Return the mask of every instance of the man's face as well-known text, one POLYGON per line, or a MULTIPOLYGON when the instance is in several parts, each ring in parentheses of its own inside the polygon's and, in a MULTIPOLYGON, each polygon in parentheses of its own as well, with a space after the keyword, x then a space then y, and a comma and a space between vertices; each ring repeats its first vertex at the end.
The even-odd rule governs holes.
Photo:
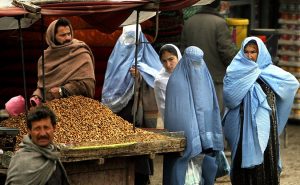
POLYGON ((57 32, 55 36, 56 42, 61 45, 62 45, 71 41, 72 40, 72 36, 71 31, 69 26, 60 26, 57 28, 57 32))
POLYGON ((173 72, 175 68, 178 63, 178 59, 177 56, 176 56, 171 53, 167 51, 166 51, 162 54, 161 58, 160 58, 162 63, 164 67, 167 72, 171 73, 173 72))
POLYGON ((52 126, 50 118, 46 118, 41 120, 35 121, 32 122, 32 129, 30 130, 28 129, 29 134, 31 137, 33 143, 41 147, 46 147, 51 143, 52 143, 54 136, 55 127, 52 126))

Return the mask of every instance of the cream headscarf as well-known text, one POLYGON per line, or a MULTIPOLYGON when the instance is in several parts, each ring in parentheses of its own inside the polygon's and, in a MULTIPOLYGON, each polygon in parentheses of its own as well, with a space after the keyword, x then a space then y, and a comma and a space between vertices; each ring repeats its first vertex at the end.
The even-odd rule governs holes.
MULTIPOLYGON (((171 73, 167 72, 163 66, 158 75, 156 77, 154 83, 154 89, 156 101, 158 106, 159 110, 162 120, 164 120, 165 101, 166 87, 171 73)), ((182 57, 179 48, 172 44, 167 44, 161 47, 168 45, 169 45, 173 47, 176 50, 177 54, 178 62, 182 57)))

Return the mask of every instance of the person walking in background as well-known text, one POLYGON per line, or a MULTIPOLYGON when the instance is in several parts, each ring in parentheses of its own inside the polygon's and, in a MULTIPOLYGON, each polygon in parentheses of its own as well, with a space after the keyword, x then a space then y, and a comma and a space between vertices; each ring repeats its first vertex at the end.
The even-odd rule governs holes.
POLYGON ((48 28, 46 34, 46 41, 49 46, 44 52, 44 67, 43 65, 42 56, 38 62, 38 76, 37 89, 34 91, 30 100, 31 105, 34 106, 40 103, 43 97, 43 93, 45 93, 45 101, 49 101, 58 98, 67 97, 73 95, 80 95, 92 98, 94 97, 95 89, 94 57, 90 48, 83 42, 73 38, 74 36, 73 30, 71 24, 67 18, 59 18, 51 23, 48 28), (45 76, 45 82, 43 79, 45 76), (43 74, 43 69, 44 71, 44 77, 43 74))
POLYGON ((42 105, 36 107, 30 111, 27 117, 27 121, 28 135, 25 135, 19 149, 12 158, 8 168, 6 181, 5 185, 13 185, 17 184, 28 185, 70 185, 67 175, 63 166, 59 158, 59 151, 57 147, 53 142, 54 134, 56 126, 56 117, 52 110, 47 107, 42 105))
POLYGON ((230 65, 228 66, 224 80, 224 104, 226 108, 225 114, 223 119, 224 133, 231 149, 232 168, 231 175, 231 181, 233 185, 276 185, 280 184, 280 177, 281 167, 279 147, 279 136, 285 127, 294 99, 296 92, 299 87, 299 82, 293 75, 272 64, 271 56, 262 40, 256 37, 247 37, 243 42, 240 50, 234 58, 230 65))
POLYGON ((200 7, 196 14, 193 15, 186 20, 185 19, 184 26, 182 32, 181 44, 180 48, 182 52, 186 47, 191 46, 196 46, 202 49, 205 54, 204 59, 212 77, 214 82, 218 99, 219 106, 221 110, 221 113, 223 113, 223 99, 222 95, 223 89, 223 80, 226 69, 237 52, 235 44, 233 43, 231 34, 224 18, 219 14, 218 9, 220 4, 220 0, 214 0, 211 4, 205 5, 200 7))
POLYGON ((106 71, 102 92, 101 102, 106 105, 115 113, 133 124, 133 117, 136 116, 136 126, 141 127, 155 128, 157 119, 158 110, 155 99, 154 90, 154 80, 161 69, 162 65, 156 52, 148 42, 141 30, 141 26, 139 24, 138 36, 139 43, 138 47, 137 66, 135 66, 135 57, 136 25, 124 26, 122 35, 119 38, 109 58, 106 71))
POLYGON ((216 178, 217 168, 215 153, 224 150, 223 141, 223 137, 220 112, 213 82, 210 74, 203 59, 204 52, 199 48, 194 46, 189 46, 185 51, 182 58, 170 77, 168 82, 166 91, 165 114, 165 127, 168 131, 173 132, 183 131, 187 140, 186 147, 182 156, 169 154, 164 156, 164 162, 163 185, 187 185, 203 183, 203 178, 207 185, 213 184, 216 178), (202 168, 202 161, 204 166, 202 168))
POLYGON ((161 47, 159 51, 159 57, 161 62, 163 66, 159 73, 156 77, 154 83, 154 89, 156 101, 160 115, 163 121, 164 119, 165 103, 166 87, 170 76, 174 70, 179 61, 182 57, 180 52, 178 48, 175 45, 171 44, 166 44, 161 47))

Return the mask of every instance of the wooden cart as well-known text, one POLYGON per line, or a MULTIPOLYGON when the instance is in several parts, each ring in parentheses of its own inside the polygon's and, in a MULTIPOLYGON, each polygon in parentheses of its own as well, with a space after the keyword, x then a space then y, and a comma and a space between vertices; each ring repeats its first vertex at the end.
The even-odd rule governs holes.
POLYGON ((179 138, 177 133, 167 133, 171 136, 167 139, 141 143, 129 143, 113 145, 99 146, 93 144, 93 146, 77 147, 63 147, 61 151, 61 158, 72 184, 77 185, 87 185, 85 184, 94 185, 134 185, 134 168, 135 160, 140 157, 143 156, 149 157, 155 160, 155 156, 158 154, 181 152, 184 150, 186 141, 182 134, 179 138))
MULTIPOLYGON (((163 140, 155 140, 147 142, 137 142, 109 145, 97 145, 97 143, 91 143, 91 145, 83 144, 85 145, 78 144, 75 146, 61 146, 61 159, 69 177, 72 185, 134 185, 135 165, 136 160, 141 157, 148 157, 155 160, 156 154, 176 153, 180 153, 184 150, 186 143, 183 133, 172 133, 168 132, 163 134, 170 136, 163 140)), ((0 183, 4 183, 7 169, 0 167, 0 183)))

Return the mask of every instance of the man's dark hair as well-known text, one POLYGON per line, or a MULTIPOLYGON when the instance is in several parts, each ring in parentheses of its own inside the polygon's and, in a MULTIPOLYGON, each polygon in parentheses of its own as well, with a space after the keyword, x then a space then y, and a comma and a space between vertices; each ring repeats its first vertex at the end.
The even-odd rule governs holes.
POLYGON ((64 26, 69 26, 71 30, 71 22, 67 19, 63 17, 62 17, 58 19, 55 25, 54 34, 55 35, 56 35, 58 28, 58 27, 62 26, 66 27, 64 26))
POLYGON ((56 117, 54 113, 49 107, 42 105, 37 107, 36 107, 28 113, 27 118, 27 128, 32 129, 32 122, 37 121, 48 118, 50 118, 52 126, 55 126, 56 124, 56 117))
POLYGON ((159 57, 161 58, 163 53, 167 51, 168 52, 174 55, 178 58, 178 54, 177 51, 173 46, 169 45, 165 45, 161 47, 159 51, 159 57))
POLYGON ((220 0, 214 0, 212 3, 205 5, 210 7, 213 8, 218 8, 220 5, 220 0))

